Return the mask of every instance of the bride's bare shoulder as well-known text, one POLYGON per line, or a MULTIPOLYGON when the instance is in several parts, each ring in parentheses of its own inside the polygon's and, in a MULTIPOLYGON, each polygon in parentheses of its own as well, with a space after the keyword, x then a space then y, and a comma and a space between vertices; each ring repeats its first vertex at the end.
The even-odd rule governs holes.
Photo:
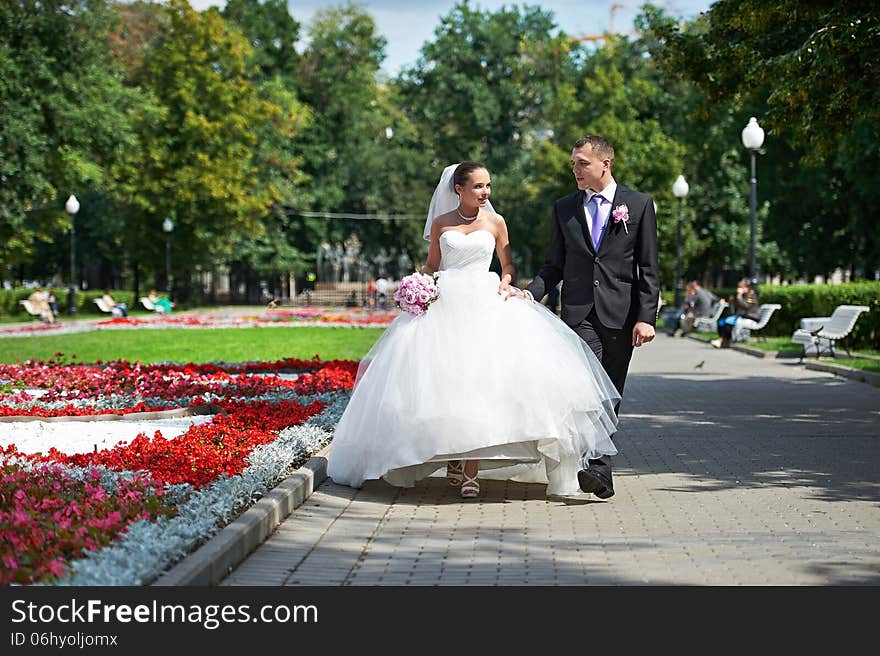
POLYGON ((446 229, 453 224, 452 219, 453 213, 449 212, 434 217, 431 224, 431 232, 439 235, 446 229))
POLYGON ((504 217, 496 212, 492 211, 487 213, 487 218, 489 222, 493 229, 497 231, 506 228, 504 217))
POLYGON ((448 212, 440 215, 438 215, 434 218, 433 223, 437 225, 441 228, 447 227, 455 225, 456 211, 452 210, 448 212))

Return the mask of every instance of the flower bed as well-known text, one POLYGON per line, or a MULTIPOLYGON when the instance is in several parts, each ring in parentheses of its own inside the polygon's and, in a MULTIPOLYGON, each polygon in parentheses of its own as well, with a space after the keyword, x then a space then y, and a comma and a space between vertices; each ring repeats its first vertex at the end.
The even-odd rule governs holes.
POLYGON ((210 422, 192 426, 177 438, 167 439, 158 431, 151 437, 141 434, 129 443, 90 453, 66 454, 53 447, 42 453, 22 453, 13 444, 0 449, 0 538, 0 583, 72 583, 141 585, 156 576, 218 530, 329 439, 353 384, 358 362, 347 361, 283 360, 274 363, 154 365, 118 361, 89 365, 56 361, 0 365, 0 413, 24 418, 78 414, 131 413, 136 408, 186 408, 210 405, 215 414, 210 422), (273 374, 280 371, 299 372, 293 379, 273 374))
MULTIPOLYGON (((46 580, 64 575, 67 561, 80 557, 87 551, 95 551, 108 544, 132 522, 141 519, 151 521, 172 512, 161 500, 163 484, 143 474, 118 486, 110 495, 101 484, 101 473, 94 469, 86 480, 75 479, 65 468, 53 463, 27 469, 15 461, 5 460, 0 465, 0 498, 4 499, 0 512, 0 540, 3 544, 0 571, 0 585, 46 580)), ((14 451, 4 451, 3 456, 14 455, 14 451)))
POLYGON ((142 315, 101 319, 67 320, 49 324, 37 323, 0 325, 0 336, 17 336, 47 332, 59 334, 87 332, 98 330, 162 329, 175 328, 231 328, 300 326, 367 327, 385 327, 399 315, 398 309, 367 311, 357 308, 305 307, 266 310, 257 314, 252 312, 206 312, 202 311, 184 312, 167 315, 142 315))

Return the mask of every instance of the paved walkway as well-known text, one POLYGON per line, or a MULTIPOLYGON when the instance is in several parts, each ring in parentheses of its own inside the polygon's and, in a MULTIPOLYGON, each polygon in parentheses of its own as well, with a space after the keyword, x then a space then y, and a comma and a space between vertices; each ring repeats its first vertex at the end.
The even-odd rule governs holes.
POLYGON ((662 336, 635 354, 616 441, 622 453, 615 459, 615 497, 605 502, 593 498, 545 499, 544 486, 485 481, 480 501, 462 501, 443 479, 430 479, 409 490, 375 481, 356 491, 327 481, 260 547, 221 583, 225 585, 506 585, 656 584, 779 585, 880 584, 880 388, 799 367, 796 362, 756 358, 730 350, 717 350, 691 340, 662 336))

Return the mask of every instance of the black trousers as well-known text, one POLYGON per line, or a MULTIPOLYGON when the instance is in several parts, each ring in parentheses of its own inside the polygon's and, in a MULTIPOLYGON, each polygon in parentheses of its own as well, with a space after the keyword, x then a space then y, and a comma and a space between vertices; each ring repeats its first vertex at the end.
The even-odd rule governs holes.
MULTIPOLYGON (((581 323, 572 327, 576 334, 588 345, 602 365, 618 392, 622 398, 627 374, 633 351, 632 340, 632 326, 626 325, 621 329, 610 328, 603 325, 593 309, 581 323)), ((589 461, 589 466, 610 478, 612 467, 610 455, 589 461)), ((620 401, 615 407, 615 412, 619 414, 620 401)))

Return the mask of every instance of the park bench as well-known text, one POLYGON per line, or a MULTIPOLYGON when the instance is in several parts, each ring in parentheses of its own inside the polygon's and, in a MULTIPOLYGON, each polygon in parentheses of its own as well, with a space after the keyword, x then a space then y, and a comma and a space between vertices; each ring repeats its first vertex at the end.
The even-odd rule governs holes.
POLYGON ((717 332, 717 324, 724 310, 727 306, 727 302, 723 300, 719 300, 715 305, 711 316, 705 317, 694 317, 693 330, 697 332, 703 332, 708 333, 717 332))
POLYGON ((139 301, 147 310, 161 314, 163 314, 166 312, 162 306, 156 305, 151 302, 148 297, 140 297, 139 301))
POLYGON ((103 300, 102 298, 95 298, 94 301, 101 311, 106 313, 110 313, 114 317, 122 317, 123 315, 122 311, 118 308, 114 306, 112 307, 108 306, 103 300))
MULTIPOLYGON (((852 331, 860 314, 869 311, 869 306, 847 305, 839 305, 832 313, 830 317, 811 317, 801 319, 801 327, 792 334, 792 341, 802 346, 801 361, 808 355, 808 351, 815 349, 817 360, 822 353, 828 353, 833 357, 836 342, 848 336, 852 331)), ((849 350, 845 348, 847 355, 851 355, 849 350)))
POLYGON ((20 300, 19 302, 25 309, 29 315, 33 316, 38 317, 42 320, 48 320, 47 313, 38 311, 34 306, 29 300, 25 299, 26 300, 20 300))
MULTIPOLYGON (((758 320, 741 317, 733 327, 731 338, 731 342, 743 342, 748 341, 752 333, 762 330, 769 322, 774 312, 782 307, 780 304, 762 304, 759 309, 759 316, 758 320)), ((758 339, 767 339, 759 334, 758 339)))

